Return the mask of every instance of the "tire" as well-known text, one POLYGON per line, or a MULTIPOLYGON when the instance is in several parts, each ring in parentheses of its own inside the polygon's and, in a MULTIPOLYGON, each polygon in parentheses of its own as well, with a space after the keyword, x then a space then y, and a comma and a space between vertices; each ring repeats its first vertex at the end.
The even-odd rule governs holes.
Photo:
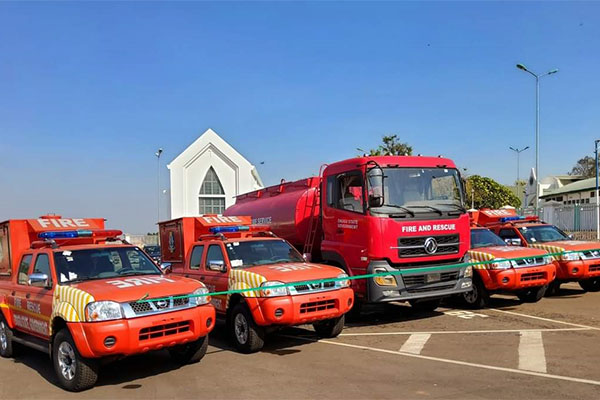
POLYGON ((584 280, 582 280, 578 282, 581 288, 587 292, 596 292, 600 291, 600 277, 594 277, 596 278, 591 278, 584 280))
POLYGON ((198 362, 206 355, 209 340, 208 339, 208 335, 200 338, 193 342, 185 344, 172 347, 168 349, 171 357, 179 364, 193 364, 198 362))
POLYGON ((246 305, 242 303, 239 303, 233 308, 229 325, 229 332, 232 340, 237 350, 245 354, 257 352, 262 349, 264 345, 264 341, 265 333, 262 327, 257 326, 246 305))
POLYGON ((410 300, 409 302, 414 310, 418 312, 428 312, 426 313, 432 312, 439 307, 441 303, 441 299, 436 299, 434 300, 410 300))
POLYGON ((13 338, 13 332, 8 325, 8 324, 0 312, 0 356, 4 358, 8 358, 12 357, 14 352, 13 345, 12 336, 13 338))
POLYGON ((537 302, 543 298, 545 294, 548 287, 547 285, 544 286, 531 288, 517 293, 518 298, 523 302, 533 303, 537 302))
POLYGON ((338 336, 342 331, 344 327, 345 321, 345 317, 343 314, 342 316, 335 318, 322 321, 312 324, 318 336, 322 338, 334 338, 338 336))
POLYGON ((61 387, 69 391, 76 392, 82 391, 93 387, 97 380, 99 365, 98 360, 85 358, 80 355, 70 333, 66 327, 57 333, 54 339, 52 349, 52 358, 56 376, 61 387))
POLYGON ((547 297, 555 296, 559 294, 560 290, 560 285, 561 283, 555 280, 551 282, 546 290, 545 295, 547 297))
POLYGON ((489 293, 482 281, 477 277, 474 276, 472 280, 472 290, 461 294, 460 298, 465 306, 472 309, 479 309, 483 308, 487 306, 489 302, 489 293))

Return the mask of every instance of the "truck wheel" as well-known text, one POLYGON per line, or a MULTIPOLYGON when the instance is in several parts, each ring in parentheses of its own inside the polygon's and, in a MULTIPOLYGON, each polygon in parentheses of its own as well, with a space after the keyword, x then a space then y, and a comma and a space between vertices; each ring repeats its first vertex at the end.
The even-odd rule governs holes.
POLYGON ((13 343, 12 341, 13 333, 2 315, 0 315, 0 356, 4 358, 9 358, 13 356, 13 343))
POLYGON ((463 303, 468 307, 472 309, 480 309, 486 307, 488 303, 489 299, 489 293, 480 279, 475 276, 472 281, 472 290, 468 292, 462 293, 461 298, 463 303))
POLYGON ((561 283, 555 280, 556 281, 553 281, 549 284, 545 294, 546 297, 555 296, 559 294, 560 290, 560 285, 561 283))
POLYGON ((208 335, 206 335, 193 342, 185 344, 172 347, 168 349, 171 356, 177 363, 184 364, 191 364, 199 362, 204 356, 206 354, 209 340, 208 339, 208 335))
POLYGON ((531 288, 517 293, 518 298, 523 302, 535 303, 542 299, 547 290, 548 286, 544 286, 531 288))
POLYGON ((318 322, 313 324, 313 326, 318 336, 322 338, 333 338, 338 336, 342 331, 344 327, 345 321, 345 317, 343 314, 342 316, 318 322))
POLYGON ((80 355, 69 331, 65 328, 58 332, 54 339, 52 349, 52 357, 56 376, 59 382, 60 386, 69 391, 76 392, 91 388, 96 383, 98 375, 98 361, 94 359, 86 359, 80 355))
POLYGON ((233 309, 229 326, 230 334, 236 348, 243 353, 252 353, 258 351, 264 347, 264 338, 265 334, 263 328, 256 325, 248 309, 245 304, 239 302, 233 309))
POLYGON ((600 277, 594 277, 596 278, 591 278, 584 280, 582 280, 578 282, 581 288, 586 291, 592 292, 596 292, 600 291, 600 277))
POLYGON ((440 307, 441 299, 436 299, 434 300, 410 300, 409 302, 414 310, 418 312, 433 312, 436 308, 440 307))

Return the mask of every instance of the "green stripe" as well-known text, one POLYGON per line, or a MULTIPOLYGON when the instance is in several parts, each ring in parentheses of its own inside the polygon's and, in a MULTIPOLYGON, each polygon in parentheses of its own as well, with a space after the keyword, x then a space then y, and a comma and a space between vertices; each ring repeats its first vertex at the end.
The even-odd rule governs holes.
MULTIPOLYGON (((398 276, 410 274, 433 272, 441 271, 485 264, 492 264, 505 261, 515 261, 540 257, 551 256, 560 256, 571 253, 582 253, 585 251, 600 251, 600 248, 580 251, 566 251, 554 253, 549 253, 533 256, 509 258, 498 258, 491 260, 461 263, 447 265, 404 269, 370 274, 356 275, 343 278, 336 278, 320 279, 288 283, 283 283, 279 285, 268 286, 272 289, 302 285, 350 280, 366 279, 384 276, 398 276)), ((145 302, 174 299, 236 294, 255 291, 261 291, 261 287, 248 288, 213 292, 203 295, 184 295, 153 299, 141 299, 137 302, 145 302)))

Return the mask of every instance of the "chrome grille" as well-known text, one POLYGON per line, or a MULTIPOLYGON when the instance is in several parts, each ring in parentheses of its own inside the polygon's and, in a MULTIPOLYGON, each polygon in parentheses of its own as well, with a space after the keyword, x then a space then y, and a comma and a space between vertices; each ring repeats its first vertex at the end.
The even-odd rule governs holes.
POLYGON ((581 257, 584 259, 596 259, 600 258, 600 251, 598 250, 584 250, 586 251, 581 251, 581 257))
POLYGON ((122 304, 126 317, 131 318, 131 317, 147 315, 166 312, 191 307, 189 297, 179 297, 184 295, 177 295, 164 298, 151 299, 140 301, 135 301, 122 304))
POLYGON ((294 285, 289 287, 290 294, 294 295, 311 293, 331 290, 335 289, 335 282, 317 282, 319 283, 302 284, 294 285))
POLYGON ((515 260, 513 261, 515 262, 517 267, 530 267, 543 265, 545 264, 543 255, 538 257, 526 258, 515 260))
POLYGON ((398 249, 398 257, 410 257, 429 256, 436 255, 451 254, 458 253, 460 243, 458 234, 453 234, 451 235, 425 236, 415 237, 404 237, 398 238, 398 246, 391 249, 398 249), (437 249, 435 252, 430 254, 425 251, 425 241, 429 238, 433 238, 437 243, 437 249))

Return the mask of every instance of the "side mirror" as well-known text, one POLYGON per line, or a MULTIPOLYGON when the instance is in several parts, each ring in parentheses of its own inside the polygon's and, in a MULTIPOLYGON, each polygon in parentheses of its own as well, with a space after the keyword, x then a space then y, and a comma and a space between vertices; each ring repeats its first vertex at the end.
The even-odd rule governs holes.
POLYGON ((574 235, 572 234, 570 234, 567 236, 569 240, 573 240, 574 239, 574 235))
POLYGON ((160 268, 164 274, 170 274, 172 271, 172 264, 170 263, 162 263, 161 265, 160 263, 160 268))
POLYGON ((221 272, 226 272, 227 270, 225 263, 221 260, 209 260, 208 263, 208 269, 212 271, 221 272))
POLYGON ((506 240, 505 238, 505 243, 510 246, 521 246, 522 244, 521 239, 517 238, 507 238, 506 240))
POLYGON ((369 185, 369 189, 368 203, 369 207, 379 207, 383 206, 384 202, 384 187, 383 182, 384 174, 382 169, 378 166, 369 169, 367 173, 367 177, 369 185))
POLYGON ((311 254, 309 253, 303 253, 302 255, 304 259, 307 263, 310 263, 312 258, 311 254))
POLYGON ((34 273, 28 276, 28 283, 30 286, 46 288, 50 286, 49 283, 49 278, 47 274, 39 273, 34 273))

